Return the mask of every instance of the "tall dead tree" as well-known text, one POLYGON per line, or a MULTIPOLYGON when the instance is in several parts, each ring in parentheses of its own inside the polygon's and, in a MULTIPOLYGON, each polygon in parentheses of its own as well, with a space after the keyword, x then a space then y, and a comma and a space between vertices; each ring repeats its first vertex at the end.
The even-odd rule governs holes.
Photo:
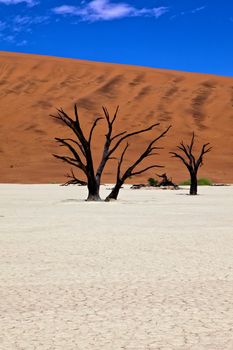
POLYGON ((195 135, 194 132, 193 132, 190 144, 185 146, 183 142, 183 140, 177 148, 182 152, 181 154, 176 152, 170 152, 173 156, 174 157, 180 159, 187 168, 189 172, 190 176, 190 195, 197 195, 197 175, 199 167, 203 165, 203 156, 207 153, 212 149, 212 147, 208 147, 210 143, 203 144, 199 155, 196 160, 193 154, 193 148, 195 139, 195 135))
MULTIPOLYGON (((57 109, 58 115, 50 115, 61 122, 73 132, 75 138, 55 138, 59 145, 65 147, 72 156, 54 154, 55 157, 81 170, 86 179, 86 183, 88 188, 88 194, 87 201, 96 201, 100 200, 99 190, 100 190, 101 177, 106 164, 110 159, 114 159, 113 155, 117 149, 121 146, 123 142, 131 137, 154 129, 159 123, 153 124, 147 128, 129 133, 125 131, 113 135, 113 127, 117 117, 119 106, 111 119, 107 108, 103 107, 104 116, 95 119, 90 130, 87 138, 84 134, 80 122, 77 107, 75 103, 74 110, 75 119, 73 119, 62 109, 57 109), (96 171, 95 171, 94 167, 91 144, 93 133, 98 123, 101 119, 104 119, 106 123, 107 129, 105 136, 101 160, 96 171)), ((156 166, 151 166, 138 172, 133 172, 134 168, 145 158, 152 154, 152 151, 156 148, 152 146, 157 140, 166 134, 170 127, 158 137, 151 142, 147 149, 128 170, 121 180, 125 181, 130 176, 136 175, 156 166)), ((85 182, 75 176, 72 169, 72 172, 69 176, 70 180, 66 181, 66 185, 73 184, 85 184, 85 182)), ((126 146, 121 156, 118 167, 119 174, 124 155, 128 146, 126 146)))

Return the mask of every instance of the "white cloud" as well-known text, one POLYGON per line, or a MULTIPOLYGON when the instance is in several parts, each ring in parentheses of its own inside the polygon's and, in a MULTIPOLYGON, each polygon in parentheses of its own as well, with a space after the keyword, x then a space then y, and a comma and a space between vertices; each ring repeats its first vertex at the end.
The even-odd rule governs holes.
POLYGON ((168 7, 144 8, 138 9, 126 3, 113 3, 109 0, 93 0, 88 3, 80 7, 76 6, 63 5, 52 9, 55 14, 62 15, 71 15, 80 17, 83 21, 92 21, 111 20, 118 19, 126 17, 131 17, 148 16, 157 18, 161 16, 168 11, 168 7))
POLYGON ((57 14, 67 15, 68 14, 72 14, 76 15, 77 13, 77 8, 75 6, 63 5, 58 7, 57 7, 53 9, 53 12, 57 14))
POLYGON ((21 3, 25 3, 29 6, 31 6, 31 7, 36 5, 37 3, 38 5, 38 1, 34 0, 0 0, 0 3, 7 5, 13 5, 21 3))

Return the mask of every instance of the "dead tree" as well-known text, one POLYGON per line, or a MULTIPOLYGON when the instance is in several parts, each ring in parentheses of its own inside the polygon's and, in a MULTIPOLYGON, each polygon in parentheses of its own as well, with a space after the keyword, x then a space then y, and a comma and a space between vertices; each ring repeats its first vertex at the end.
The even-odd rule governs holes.
POLYGON ((66 177, 71 180, 69 180, 63 184, 61 185, 64 186, 73 185, 86 186, 87 184, 87 182, 85 181, 83 181, 77 178, 76 177, 73 171, 73 169, 71 169, 71 175, 69 174, 66 175, 66 177))
POLYGON ((160 175, 158 174, 156 174, 158 177, 162 179, 158 184, 158 187, 165 186, 171 186, 175 188, 179 187, 174 183, 173 184, 172 179, 169 179, 166 174, 167 173, 164 173, 160 175))
MULTIPOLYGON (((81 126, 76 103, 74 109, 75 118, 73 119, 61 108, 57 110, 58 114, 50 116, 58 120, 72 131, 74 135, 74 138, 55 138, 59 145, 65 147, 72 156, 52 154, 57 158, 79 169, 83 174, 85 176, 88 189, 88 194, 87 201, 96 201, 100 200, 99 192, 102 174, 107 162, 111 159, 114 159, 113 155, 118 148, 122 145, 122 142, 133 136, 149 131, 155 128, 159 123, 153 124, 147 128, 129 133, 125 131, 113 135, 113 127, 117 117, 119 105, 111 119, 107 108, 103 107, 104 116, 95 119, 90 130, 87 138, 84 134, 81 126), (96 172, 94 168, 91 143, 93 134, 98 122, 103 119, 105 120, 107 127, 107 131, 105 135, 105 141, 103 146, 102 157, 96 172)), ((128 170, 127 174, 124 176, 124 180, 130 176, 132 176, 142 172, 132 173, 133 169, 154 149, 152 146, 156 140, 162 137, 162 135, 152 141, 147 152, 142 155, 128 170)), ((76 178, 72 170, 71 176, 67 176, 72 180, 67 180, 66 185, 73 184, 86 184, 82 179, 76 178)), ((122 155, 122 163, 126 148, 125 149, 122 155)), ((151 166, 143 170, 144 171, 155 166, 151 166)), ((169 127, 164 134, 168 131, 169 127)))
POLYGON ((171 127, 170 125, 168 128, 150 142, 150 143, 141 155, 137 158, 135 162, 130 166, 121 174, 121 169, 123 162, 125 154, 129 146, 129 144, 127 143, 122 153, 118 163, 116 183, 110 194, 107 196, 106 201, 109 201, 113 199, 116 200, 118 196, 121 187, 127 179, 133 176, 135 176, 143 173, 150 169, 157 167, 158 168, 162 168, 163 166, 155 164, 142 169, 137 171, 137 169, 135 172, 135 168, 145 159, 150 156, 156 155, 158 153, 152 152, 159 149, 161 149, 161 147, 157 147, 153 145, 160 139, 165 136, 171 127))
POLYGON ((183 142, 183 140, 177 148, 184 154, 182 154, 174 152, 169 152, 174 156, 172 157, 178 158, 182 161, 187 168, 190 174, 190 195, 197 195, 197 175, 199 167, 203 165, 203 156, 207 153, 212 149, 212 147, 208 147, 209 143, 204 144, 199 155, 196 160, 193 154, 193 147, 195 138, 195 134, 193 132, 190 144, 185 146, 183 142))

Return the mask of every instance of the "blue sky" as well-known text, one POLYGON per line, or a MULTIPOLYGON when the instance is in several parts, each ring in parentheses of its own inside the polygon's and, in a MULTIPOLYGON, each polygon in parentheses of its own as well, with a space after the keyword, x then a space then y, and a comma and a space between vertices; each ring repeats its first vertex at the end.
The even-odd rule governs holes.
POLYGON ((233 76, 233 0, 124 0, 120 1, 110 0, 55 0, 0 0, 0 50, 5 51, 32 53, 75 58, 107 62, 121 63, 196 72, 211 73, 220 75, 233 76))

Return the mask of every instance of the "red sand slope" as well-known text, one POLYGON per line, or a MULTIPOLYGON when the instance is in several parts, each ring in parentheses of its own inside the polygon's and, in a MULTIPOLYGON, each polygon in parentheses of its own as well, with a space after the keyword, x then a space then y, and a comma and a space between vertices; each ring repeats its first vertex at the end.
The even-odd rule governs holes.
MULTIPOLYGON (((0 175, 0 182, 17 183, 51 183, 64 181, 64 175, 70 169, 67 165, 53 158, 51 153, 64 151, 53 141, 53 137, 66 135, 66 131, 48 115, 56 111, 57 106, 71 113, 74 102, 78 103, 83 126, 87 131, 94 117, 101 114, 101 105, 107 106, 112 113, 119 103, 120 109, 116 130, 134 130, 158 121, 162 124, 158 127, 159 132, 171 123, 172 127, 168 136, 158 144, 166 148, 153 158, 156 163, 165 165, 165 171, 176 181, 188 178, 186 170, 178 160, 171 158, 169 154, 181 140, 189 140, 193 130, 198 136, 198 143, 209 142, 214 146, 213 151, 207 155, 205 164, 201 169, 199 175, 208 177, 218 182, 233 182, 232 141, 233 99, 233 78, 221 77, 212 75, 196 74, 131 66, 100 63, 51 57, 0 52, 0 160, 1 164, 0 175)), ((125 161, 134 159, 138 153, 152 137, 153 132, 133 139, 125 161)), ((101 122, 93 144, 97 161, 102 147, 101 138, 104 134, 104 122, 101 122)), ((113 182, 116 164, 113 160, 107 169, 102 181, 113 182)), ((145 181, 157 171, 153 170, 131 181, 136 182, 145 181)))

